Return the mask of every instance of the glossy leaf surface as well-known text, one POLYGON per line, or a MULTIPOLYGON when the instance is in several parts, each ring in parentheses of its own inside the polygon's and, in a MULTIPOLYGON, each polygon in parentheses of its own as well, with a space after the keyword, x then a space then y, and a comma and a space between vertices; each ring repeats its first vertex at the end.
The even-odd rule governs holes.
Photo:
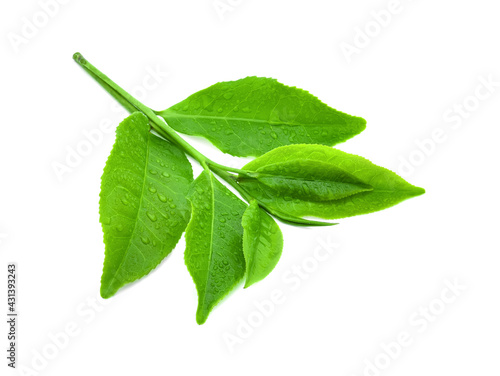
POLYGON ((237 81, 221 82, 200 91, 168 109, 157 113, 174 129, 185 134, 203 136, 224 152, 236 156, 259 156, 279 146, 294 144, 322 144, 331 146, 343 142, 364 130, 366 123, 364 119, 346 114, 331 108, 306 91, 281 84, 276 79, 257 77, 248 77, 237 81))
POLYGON ((186 230, 186 240, 185 263, 194 281, 198 294, 198 306, 196 317, 198 324, 203 324, 214 307, 225 296, 241 281, 245 273, 245 261, 242 248, 243 228, 241 224, 242 218, 246 205, 228 189, 215 178, 211 172, 204 170, 194 182, 189 192, 188 197, 192 204, 192 218, 186 230))
POLYGON ((184 153, 170 143, 150 133, 149 121, 143 114, 137 112, 128 117, 116 129, 116 140, 102 175, 99 207, 100 219, 104 234, 105 258, 101 283, 101 297, 108 298, 115 294, 121 287, 142 277, 150 272, 172 251, 186 227, 190 217, 190 205, 186 198, 189 187, 193 179, 191 166, 184 153))
POLYGON ((364 183, 345 171, 331 164, 320 161, 300 160, 279 162, 263 166, 257 169, 257 179, 264 184, 285 194, 288 194, 294 197, 314 201, 323 201, 334 200, 342 198, 358 193, 372 190, 372 187, 364 183))
POLYGON ((246 191, 260 202, 272 209, 290 215, 298 217, 310 216, 327 219, 336 219, 374 212, 390 207, 407 199, 423 194, 424 190, 410 184, 393 172, 378 166, 363 158, 321 145, 292 145, 278 148, 248 163, 243 169, 250 171, 257 171, 262 168, 280 163, 295 163, 326 164, 343 171, 373 189, 357 193, 335 200, 318 201, 304 196, 302 190, 295 194, 289 190, 285 192, 272 188, 255 178, 239 177, 239 183, 246 191))
POLYGON ((274 269, 280 258, 283 247, 283 236, 279 227, 272 217, 271 217, 263 210, 259 206, 256 201, 252 201, 250 205, 244 213, 242 223, 244 231, 243 240, 243 247, 246 264, 246 279, 245 288, 263 279, 274 269))

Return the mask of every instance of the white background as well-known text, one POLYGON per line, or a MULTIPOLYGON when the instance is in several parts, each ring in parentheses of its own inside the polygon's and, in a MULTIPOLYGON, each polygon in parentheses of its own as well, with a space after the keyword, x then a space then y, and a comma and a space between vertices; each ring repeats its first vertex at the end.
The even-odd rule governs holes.
MULTIPOLYGON (((389 10, 389 1, 307 1, 221 0, 231 8, 220 16, 211 0, 183 1, 66 1, 46 17, 38 0, 3 2, 0 11, 1 38, 0 225, 0 280, 5 282, 7 262, 19 263, 19 365, 39 370, 27 374, 80 376, 92 374, 147 375, 159 374, 268 375, 460 375, 499 374, 500 330, 498 219, 498 156, 500 87, 480 88, 480 99, 473 98, 482 80, 500 81, 500 64, 498 8, 493 0, 459 1, 401 0, 397 13, 377 30, 373 13, 389 10), (267 279, 246 290, 239 289, 214 310, 203 327, 195 323, 196 290, 183 262, 184 239, 154 273, 111 298, 105 308, 90 308, 89 302, 97 299, 104 252, 98 214, 99 178, 115 137, 112 130, 73 168, 59 179, 52 166, 65 163, 69 148, 74 149, 107 118, 116 126, 124 114, 116 111, 112 99, 72 61, 72 54, 78 51, 127 90, 136 91, 151 70, 164 71, 143 100, 154 109, 163 109, 216 82, 254 75, 278 78, 281 82, 307 89, 332 107, 367 119, 367 130, 338 148, 370 158, 375 163, 400 172, 402 160, 412 158, 415 168, 404 175, 411 183, 426 188, 426 194, 379 213, 342 220, 336 227, 302 229, 283 226, 286 247, 279 265, 267 279), (276 288, 285 298, 242 343, 229 347, 223 338, 256 313, 255 302, 264 302, 276 288), (314 250, 323 242, 339 243, 332 254, 309 272, 296 290, 286 279, 294 265, 313 265, 314 250), (401 331, 409 334, 411 343, 387 362, 382 345, 395 341, 401 331), (356 34, 369 27, 369 43, 347 59, 341 48, 343 42, 354 46, 356 34), (467 287, 453 302, 440 303, 441 291, 454 280, 467 287), (54 352, 53 339, 74 323, 79 332, 54 352), (425 157, 415 144, 441 132, 441 144, 427 144, 428 153, 425 157), (415 325, 419 309, 431 304, 436 315, 415 325), (443 119, 465 101, 468 111, 452 121, 443 119), (35 18, 39 26, 36 35, 24 26, 35 18), (46 352, 53 358, 42 364, 37 354, 46 352), (385 370, 366 369, 366 363, 376 363, 385 370)), ((220 162, 240 164, 198 140, 192 142, 220 162)), ((6 334, 0 334, 0 374, 6 374, 6 334)), ((6 311, 5 286, 1 286, 1 303, 6 311)))

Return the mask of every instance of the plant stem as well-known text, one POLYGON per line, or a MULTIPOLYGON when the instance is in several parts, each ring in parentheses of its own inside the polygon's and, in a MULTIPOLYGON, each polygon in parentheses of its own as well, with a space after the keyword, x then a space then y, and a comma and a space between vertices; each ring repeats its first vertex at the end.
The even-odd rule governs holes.
POLYGON ((235 175, 229 173, 220 168, 213 165, 214 164, 209 164, 209 168, 235 189, 246 201, 250 203, 252 197, 248 195, 248 193, 239 185, 235 179, 235 175))
POLYGON ((74 60, 108 92, 116 99, 129 111, 139 111, 145 114, 149 119, 153 128, 160 134, 176 144, 184 150, 188 154, 199 162, 205 168, 209 159, 192 147, 169 126, 164 121, 160 120, 153 110, 143 104, 128 93, 84 58, 79 52, 73 55, 74 60))
POLYGON ((211 160, 207 160, 208 165, 213 167, 213 170, 217 169, 220 170, 236 173, 242 176, 249 177, 256 177, 257 173, 253 172, 230 167, 223 165, 217 163, 211 160))
POLYGON ((185 152, 196 160, 205 168, 212 165, 212 170, 215 172, 230 184, 237 184, 227 173, 222 175, 222 172, 231 171, 246 176, 252 175, 246 171, 221 165, 212 161, 194 148, 181 137, 177 133, 177 132, 157 116, 155 112, 132 96, 103 73, 89 62, 79 53, 75 53, 72 58, 112 96, 130 112, 140 111, 148 117, 153 128, 158 133, 181 148, 185 152))

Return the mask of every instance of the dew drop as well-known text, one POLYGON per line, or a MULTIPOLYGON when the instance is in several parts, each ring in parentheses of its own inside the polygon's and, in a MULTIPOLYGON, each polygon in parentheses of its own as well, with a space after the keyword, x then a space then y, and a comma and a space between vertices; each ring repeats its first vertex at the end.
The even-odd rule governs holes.
POLYGON ((159 192, 158 197, 161 202, 165 202, 167 201, 167 197, 162 194, 161 195, 159 192))
POLYGON ((111 222, 111 218, 109 217, 103 217, 102 219, 102 223, 105 225, 109 225, 111 222))
POLYGON ((155 187, 151 186, 150 188, 149 186, 149 191, 153 193, 155 193, 157 191, 155 187))
POLYGON ((163 176, 168 178, 169 176, 170 178, 170 174, 166 172, 163 172, 162 175, 163 176))
POLYGON ((228 100, 232 98, 234 94, 231 92, 227 92, 224 94, 224 98, 228 100))
POLYGON ((157 221, 157 218, 155 214, 151 212, 147 212, 147 215, 149 219, 153 222, 157 221))
POLYGON ((146 237, 141 237, 141 239, 142 243, 147 244, 151 243, 150 242, 150 239, 146 237))

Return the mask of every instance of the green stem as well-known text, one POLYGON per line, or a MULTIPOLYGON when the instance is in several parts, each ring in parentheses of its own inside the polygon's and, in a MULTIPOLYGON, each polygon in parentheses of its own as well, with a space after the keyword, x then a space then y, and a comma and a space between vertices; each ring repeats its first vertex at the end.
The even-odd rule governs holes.
POLYGON ((204 168, 208 168, 209 165, 213 167, 212 170, 221 172, 226 171, 234 172, 251 178, 252 173, 242 170, 225 166, 212 161, 194 148, 181 137, 177 133, 176 131, 163 121, 159 119, 155 112, 132 96, 89 62, 79 53, 75 53, 72 58, 111 95, 130 112, 140 111, 146 115, 149 119, 153 128, 159 134, 177 145, 189 155, 199 162, 204 168))
POLYGON ((215 169, 223 170, 224 171, 233 172, 246 177, 256 177, 256 173, 250 171, 233 168, 223 165, 222 165, 210 160, 207 160, 207 163, 215 169))
POLYGON ((128 93, 89 62, 79 53, 75 53, 73 57, 75 61, 107 91, 125 107, 128 111, 139 111, 145 114, 149 119, 153 128, 160 134, 176 144, 184 150, 188 154, 200 163, 205 168, 209 159, 195 149, 181 137, 169 126, 164 121, 160 120, 153 110, 143 104, 128 93))
POLYGON ((214 172, 230 185, 248 202, 251 203, 249 202, 253 199, 252 198, 237 182, 235 178, 235 175, 231 174, 224 170, 211 164, 209 164, 210 169, 214 172))

